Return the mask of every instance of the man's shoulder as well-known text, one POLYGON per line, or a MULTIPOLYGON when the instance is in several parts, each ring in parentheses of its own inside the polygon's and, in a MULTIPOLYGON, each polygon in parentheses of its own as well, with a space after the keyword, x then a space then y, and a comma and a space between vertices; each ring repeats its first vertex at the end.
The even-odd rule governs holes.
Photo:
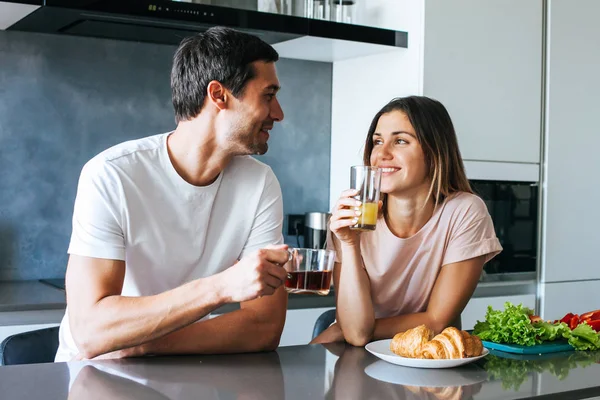
POLYGON ((132 159, 146 156, 160 149, 163 143, 165 134, 159 134, 157 135, 149 136, 138 139, 131 140, 119 143, 99 153, 89 160, 84 166, 84 170, 91 171, 97 171, 109 169, 116 167, 124 168, 127 165, 134 165, 138 163, 132 163, 132 159))
POLYGON ((115 145, 103 151, 93 158, 106 162, 118 162, 120 159, 129 157, 135 154, 137 154, 160 149, 163 143, 165 134, 159 134, 157 135, 149 136, 137 139, 126 141, 115 145))
POLYGON ((129 140, 115 145, 99 153, 89 160, 88 164, 96 165, 107 164, 117 164, 127 162, 129 158, 155 150, 159 150, 162 145, 165 134, 163 133, 158 135, 148 136, 138 139, 129 140))

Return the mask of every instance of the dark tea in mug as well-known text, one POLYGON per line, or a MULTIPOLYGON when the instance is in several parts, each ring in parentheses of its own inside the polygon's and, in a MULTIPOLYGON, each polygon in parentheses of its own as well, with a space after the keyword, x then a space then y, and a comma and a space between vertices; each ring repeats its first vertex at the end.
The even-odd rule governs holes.
POLYGON ((284 284, 289 293, 314 293, 322 295, 326 295, 329 293, 330 289, 332 275, 332 271, 297 271, 288 273, 288 278, 284 284))
POLYGON ((327 295, 330 290, 333 267, 335 260, 335 252, 331 250, 310 249, 300 248, 289 249, 290 259, 284 266, 288 274, 285 284, 286 291, 290 293, 303 294, 311 293, 321 295, 327 295))

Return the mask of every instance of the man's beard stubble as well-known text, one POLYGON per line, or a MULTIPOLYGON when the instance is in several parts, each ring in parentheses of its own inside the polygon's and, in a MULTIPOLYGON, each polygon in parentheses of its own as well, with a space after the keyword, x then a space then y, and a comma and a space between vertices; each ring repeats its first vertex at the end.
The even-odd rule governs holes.
POLYGON ((251 133, 247 133, 247 129, 245 134, 241 129, 236 132, 232 133, 229 140, 234 146, 234 151, 236 155, 264 155, 268 150, 268 142, 262 142, 259 140, 260 134, 260 130, 255 134, 251 133))

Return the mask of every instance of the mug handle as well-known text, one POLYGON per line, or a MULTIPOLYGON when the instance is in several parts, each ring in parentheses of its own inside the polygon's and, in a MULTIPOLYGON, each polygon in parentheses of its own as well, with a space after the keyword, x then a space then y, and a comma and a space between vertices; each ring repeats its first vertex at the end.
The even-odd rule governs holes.
MULTIPOLYGON (((288 258, 287 262, 280 266, 283 268, 285 264, 286 264, 292 260, 293 258, 293 254, 294 254, 292 249, 288 248, 287 250, 288 254, 288 258)), ((290 279, 292 278, 291 274, 288 273, 287 276, 288 279, 290 279)))

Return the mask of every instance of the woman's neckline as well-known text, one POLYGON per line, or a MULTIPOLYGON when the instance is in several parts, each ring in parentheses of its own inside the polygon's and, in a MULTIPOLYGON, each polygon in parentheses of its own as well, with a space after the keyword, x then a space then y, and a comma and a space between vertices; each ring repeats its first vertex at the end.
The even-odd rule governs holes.
POLYGON ((439 219, 439 216, 445 205, 449 199, 459 194, 459 192, 452 194, 446 198, 440 203, 435 206, 431 216, 421 228, 414 234, 408 237, 400 237, 393 233, 388 224, 387 218, 383 214, 378 220, 378 225, 380 224, 384 226, 386 231, 392 236, 398 240, 403 241, 409 241, 421 236, 424 232, 428 231, 430 226, 434 223, 435 220, 439 219))

